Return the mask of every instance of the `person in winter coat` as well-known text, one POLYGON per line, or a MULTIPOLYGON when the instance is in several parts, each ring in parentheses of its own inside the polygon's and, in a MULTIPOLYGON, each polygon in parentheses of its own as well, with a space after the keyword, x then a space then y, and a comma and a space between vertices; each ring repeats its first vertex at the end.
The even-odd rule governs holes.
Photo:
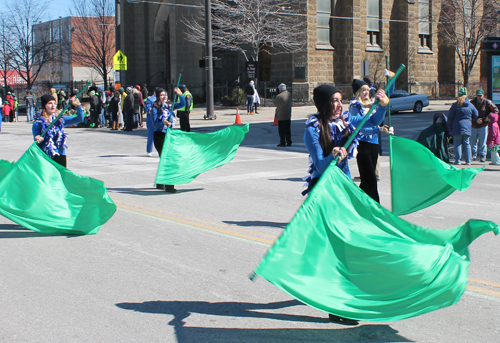
POLYGON ((122 100, 123 104, 123 110, 124 122, 125 122, 124 126, 125 126, 123 130, 126 131, 131 131, 135 128, 134 111, 134 103, 133 88, 131 87, 127 87, 126 90, 126 96, 124 100, 122 100))
POLYGON ((500 149, 500 131, 498 123, 499 118, 499 114, 497 112, 489 113, 488 133, 487 140, 488 151, 490 151, 491 157, 491 163, 489 164, 496 165, 500 165, 500 158, 498 154, 500 149))
POLYGON ((467 97, 467 90, 465 87, 460 89, 458 94, 459 98, 451 107, 448 113, 448 130, 453 137, 455 160, 455 165, 461 165, 461 159, 463 155, 467 166, 471 164, 471 152, 470 141, 472 120, 475 120, 478 116, 478 112, 474 106, 472 105, 467 97))
POLYGON ((278 121, 278 131, 280 139, 280 143, 276 146, 280 147, 291 146, 292 142, 291 137, 291 125, 292 103, 292 97, 290 93, 286 89, 286 85, 282 83, 278 87, 279 94, 273 99, 273 103, 276 107, 276 117, 278 121))
POLYGON ((114 91, 114 96, 110 99, 108 110, 111 115, 111 117, 112 125, 111 130, 118 130, 119 127, 118 122, 118 115, 120 104, 120 95, 119 91, 114 91))
POLYGON ((254 86, 254 82, 253 80, 249 82, 249 84, 245 87, 245 91, 247 98, 247 115, 252 115, 254 114, 253 109, 253 98, 255 90, 254 86))
POLYGON ((136 128, 136 129, 141 125, 140 120, 142 120, 141 117, 140 113, 141 109, 141 105, 143 107, 144 104, 142 100, 142 96, 140 92, 137 88, 133 88, 134 106, 134 128, 136 128))
POLYGON ((478 111, 478 119, 472 121, 471 138, 471 145, 472 159, 478 158, 482 162, 486 162, 487 145, 486 140, 488 132, 489 116, 490 113, 499 113, 497 106, 490 100, 485 98, 483 89, 478 89, 476 92, 476 96, 471 102, 478 111))
MULTIPOLYGON (((150 112, 154 126, 154 145, 161 159, 162 150, 164 143, 166 132, 174 127, 175 123, 175 116, 174 109, 186 106, 185 98, 181 91, 176 86, 174 89, 179 98, 179 102, 177 102, 172 106, 168 101, 168 93, 163 89, 159 87, 156 91, 156 100, 153 105, 150 112)), ((174 185, 161 185, 157 184, 156 187, 170 193, 174 193, 178 190, 174 189, 174 185)))

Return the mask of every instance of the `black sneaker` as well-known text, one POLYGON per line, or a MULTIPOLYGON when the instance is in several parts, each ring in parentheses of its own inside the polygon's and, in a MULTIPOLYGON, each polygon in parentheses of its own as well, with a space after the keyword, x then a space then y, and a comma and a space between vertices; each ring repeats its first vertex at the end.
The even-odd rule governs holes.
POLYGON ((174 185, 165 185, 165 192, 172 193, 176 193, 177 191, 174 187, 174 185))
POLYGON ((358 321, 350 319, 337 316, 330 314, 329 315, 329 320, 332 322, 341 324, 346 325, 357 325, 359 324, 358 321))
POLYGON ((161 184, 156 184, 156 188, 162 190, 166 189, 165 188, 165 185, 161 184))
POLYGON ((278 147, 285 147, 286 145, 281 143, 276 146, 278 147))
POLYGON ((286 144, 286 146, 291 146, 292 144, 293 143, 290 143, 286 144))

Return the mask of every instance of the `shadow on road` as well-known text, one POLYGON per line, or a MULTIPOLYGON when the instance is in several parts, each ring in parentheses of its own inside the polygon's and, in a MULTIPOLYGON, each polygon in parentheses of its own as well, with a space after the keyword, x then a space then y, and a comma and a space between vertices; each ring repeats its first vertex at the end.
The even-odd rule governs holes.
MULTIPOLYGON (((107 191, 112 192, 128 194, 146 196, 163 196, 169 194, 174 194, 172 193, 168 193, 162 190, 157 189, 152 186, 151 188, 107 188, 107 191)), ((181 193, 185 193, 204 190, 203 188, 181 189, 177 188, 177 193, 175 194, 181 193)))
POLYGON ((224 221, 222 222, 227 224, 234 225, 235 225, 247 227, 257 227, 255 226, 264 227, 273 227, 284 228, 289 223, 282 223, 263 221, 224 221))
POLYGON ((20 238, 47 237, 64 236, 68 238, 78 237, 86 235, 68 235, 52 234, 48 234, 32 231, 21 226, 16 224, 0 224, 0 239, 5 238, 20 238))
POLYGON ((231 343, 236 342, 271 342, 275 343, 304 342, 411 342, 405 338, 399 335, 397 331, 386 325, 362 325, 355 327, 336 329, 267 329, 186 327, 184 320, 194 313, 215 316, 257 318, 286 321, 314 323, 330 323, 325 313, 324 318, 280 313, 260 312, 262 310, 275 310, 293 306, 302 306, 303 304, 294 300, 260 304, 256 303, 222 302, 216 303, 197 301, 151 301, 140 303, 117 303, 117 307, 138 312, 171 315, 175 317, 167 324, 174 326, 178 343, 203 342, 231 343))

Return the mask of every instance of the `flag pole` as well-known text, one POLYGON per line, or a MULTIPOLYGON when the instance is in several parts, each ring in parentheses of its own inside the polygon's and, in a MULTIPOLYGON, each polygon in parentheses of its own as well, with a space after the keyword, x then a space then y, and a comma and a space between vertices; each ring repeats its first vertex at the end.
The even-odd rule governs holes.
MULTIPOLYGON (((172 107, 172 111, 174 111, 174 109, 176 101, 177 94, 176 93, 174 89, 174 94, 172 107)), ((178 80, 176 88, 180 87, 179 86, 182 74, 179 74, 178 80)))
MULTIPOLYGON (((364 117, 363 119, 350 136, 346 143, 345 143, 343 147, 347 149, 368 119, 370 118, 371 114, 379 104, 379 99, 376 99, 376 100, 368 112, 364 117)), ((402 71, 406 68, 404 64, 401 64, 397 71, 396 71, 395 75, 389 82, 386 86, 384 90, 387 93, 392 86, 395 81, 402 71)), ((334 160, 336 164, 341 155, 337 155, 334 159, 334 160)))
MULTIPOLYGON (((389 127, 392 127, 391 120, 391 107, 390 102, 387 106, 388 124, 389 127)), ((389 70, 389 56, 386 55, 385 57, 386 61, 386 69, 389 70)), ((386 80, 387 84, 388 84, 390 80, 388 75, 387 77, 386 75, 386 80)))
MULTIPOLYGON (((71 102, 69 102, 65 107, 59 114, 56 118, 56 119, 52 121, 46 129, 46 130, 42 132, 41 136, 43 137, 49 130, 63 115, 70 107, 71 106, 71 102)), ((75 95, 75 99, 76 98, 80 97, 83 93, 88 87, 91 84, 90 80, 83 89, 75 95)))

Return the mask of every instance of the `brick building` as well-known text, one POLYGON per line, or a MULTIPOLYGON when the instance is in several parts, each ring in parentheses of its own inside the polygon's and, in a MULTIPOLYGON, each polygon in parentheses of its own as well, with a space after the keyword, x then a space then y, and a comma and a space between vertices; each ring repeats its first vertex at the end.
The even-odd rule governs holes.
MULTIPOLYGON (((407 68, 397 81, 397 88, 427 94, 432 97, 445 96, 455 96, 461 86, 462 76, 460 64, 454 49, 443 45, 438 29, 439 2, 428 0, 306 0, 306 6, 298 6, 299 20, 307 21, 307 47, 299 53, 270 56, 262 52, 259 56, 258 81, 259 94, 263 95, 264 88, 272 89, 282 82, 290 86, 295 101, 311 101, 313 88, 322 83, 331 83, 342 89, 347 96, 351 95, 351 80, 370 74, 378 82, 384 82, 383 71, 386 64, 386 54, 390 60, 390 69, 395 70, 403 63, 407 68)), ((205 70, 198 67, 198 62, 204 55, 204 47, 190 42, 183 38, 185 27, 180 18, 188 18, 194 14, 201 3, 195 0, 184 0, 183 6, 122 2, 120 15, 122 19, 120 48, 128 58, 128 70, 122 74, 122 84, 146 83, 150 85, 170 86, 176 83, 177 75, 182 74, 182 83, 190 84, 195 97, 204 97, 205 70)), ((214 56, 222 59, 223 68, 213 68, 216 98, 220 91, 248 83, 245 71, 245 61, 239 53, 214 51, 214 56)), ((485 71, 485 61, 480 55, 470 76, 469 87, 474 89, 480 86, 481 70, 485 71)))
MULTIPOLYGON (((33 26, 34 42, 36 45, 39 40, 49 40, 54 43, 53 48, 51 52, 56 56, 56 60, 44 65, 37 81, 42 82, 69 84, 74 81, 87 81, 91 80, 102 85, 102 80, 99 74, 93 69, 78 62, 73 53, 80 43, 71 37, 78 34, 87 34, 82 26, 81 17, 71 17, 71 16, 40 23, 33 26)), ((112 72, 112 55, 115 51, 114 46, 114 30, 110 30, 111 33, 109 39, 112 43, 111 52, 109 59, 109 68, 112 72)), ((114 17, 105 17, 107 22, 114 26, 114 17)), ((99 21, 97 20, 90 20, 90 25, 99 25, 99 21)), ((111 72, 109 76, 113 81, 113 73, 111 72)))

